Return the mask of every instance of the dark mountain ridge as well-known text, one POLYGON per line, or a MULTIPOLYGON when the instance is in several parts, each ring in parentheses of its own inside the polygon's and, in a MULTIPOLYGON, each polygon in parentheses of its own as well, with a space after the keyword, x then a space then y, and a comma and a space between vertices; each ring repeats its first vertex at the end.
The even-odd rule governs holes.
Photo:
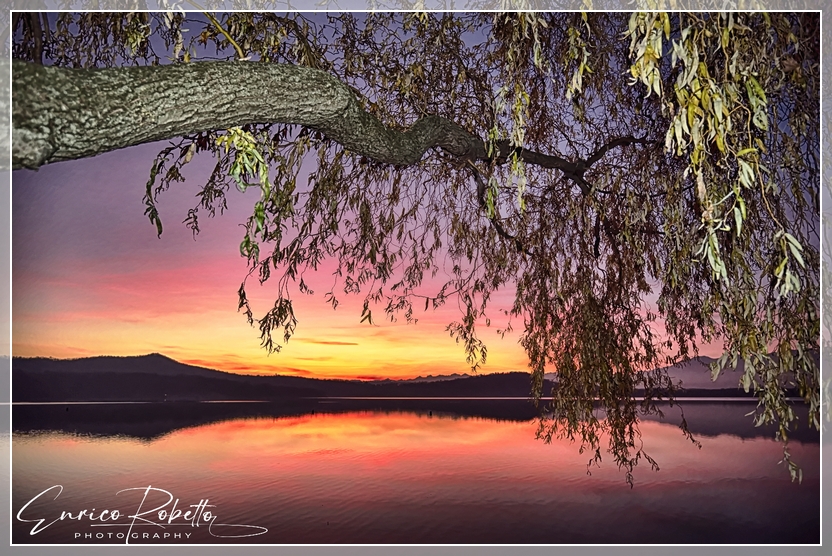
MULTIPOLYGON (((272 400, 292 398, 340 397, 529 397, 530 383, 528 374, 519 372, 475 376, 436 381, 373 381, 319 379, 278 375, 240 375, 184 364, 159 354, 142 356, 118 357, 107 356, 67 360, 44 358, 13 358, 13 402, 83 401, 196 401, 219 400, 272 400)), ((545 389, 550 390, 552 385, 548 383, 545 389)))
MULTIPOLYGON (((158 353, 139 356, 103 356, 74 359, 32 358, 12 358, 12 400, 17 402, 106 401, 142 401, 285 400, 289 398, 350 397, 527 397, 531 394, 529 374, 522 372, 499 373, 484 375, 459 375, 419 377, 415 379, 370 381, 310 378, 284 375, 242 375, 181 363, 158 353)), ((747 396, 738 386, 743 368, 723 372, 716 381, 712 381, 708 365, 713 359, 702 357, 667 369, 673 380, 683 388, 676 395, 683 397, 710 397, 747 396)), ((557 381, 547 379, 544 383, 544 395, 550 394, 557 381)))

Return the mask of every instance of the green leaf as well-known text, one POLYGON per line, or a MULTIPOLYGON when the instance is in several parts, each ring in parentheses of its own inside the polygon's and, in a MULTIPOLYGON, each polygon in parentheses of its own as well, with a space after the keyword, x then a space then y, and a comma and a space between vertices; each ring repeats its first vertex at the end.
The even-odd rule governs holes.
POLYGON ((797 249, 801 251, 803 250, 802 246, 796 238, 787 232, 783 234, 785 238, 789 243, 789 244, 793 246, 797 249))
POLYGON ((713 106, 713 112, 716 118, 716 122, 721 122, 723 117, 723 103, 722 98, 718 95, 714 95, 712 100, 713 106))
POLYGON ((248 257, 251 251, 251 241, 248 235, 246 235, 240 245, 240 251, 242 256, 248 257))
POLYGON ((763 103, 767 103, 767 99, 764 91, 759 82, 753 76, 749 76, 748 81, 752 87, 755 94, 763 103))
POLYGON ((265 213, 264 206, 262 202, 258 201, 255 205, 255 209, 254 213, 256 226, 256 231, 259 232, 264 230, 265 222, 265 213))
POLYGON ((766 113, 762 110, 757 110, 754 114, 752 121, 755 126, 759 129, 763 131, 768 131, 768 118, 766 113))
POLYGON ((706 248, 706 252, 709 264, 712 269, 716 274, 717 271, 717 267, 714 255, 710 245, 706 248))
POLYGON ((737 235, 738 237, 741 233, 743 219, 741 213, 740 208, 735 205, 733 211, 736 225, 737 235))
POLYGON ((742 184, 749 188, 752 187, 754 178, 754 172, 752 168, 748 163, 743 160, 738 160, 739 165, 740 169, 740 180, 742 184))
POLYGON ((752 382, 751 377, 748 372, 744 373, 741 380, 744 391, 747 393, 751 390, 750 389, 752 382))
POLYGON ((805 268, 805 263, 799 251, 792 242, 788 244, 792 254, 797 261, 801 267, 805 268))

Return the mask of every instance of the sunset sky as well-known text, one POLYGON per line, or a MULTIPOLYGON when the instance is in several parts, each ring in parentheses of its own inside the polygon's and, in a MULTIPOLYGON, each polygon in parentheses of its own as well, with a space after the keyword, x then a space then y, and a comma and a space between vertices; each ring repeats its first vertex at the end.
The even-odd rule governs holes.
MULTIPOLYGON (((19 170, 12 173, 12 355, 72 358, 100 355, 137 355, 158 352, 180 361, 232 372, 292 374, 302 376, 357 378, 397 378, 470 372, 463 349, 444 329, 463 315, 453 298, 440 310, 421 311, 423 304, 414 303, 418 324, 384 321, 382 307, 374 308, 374 324, 360 323, 363 297, 341 295, 336 311, 323 298, 333 285, 333 264, 324 265, 316 275, 303 278, 317 294, 310 296, 294 295, 294 309, 299 322, 296 333, 280 353, 270 355, 260 346, 259 330, 248 325, 244 315, 237 312, 237 291, 247 272, 246 261, 238 254, 244 223, 251 214, 260 192, 228 192, 229 211, 213 220, 202 215, 197 239, 182 223, 216 162, 208 153, 198 155, 184 169, 185 180, 163 194, 158 204, 165 229, 160 240, 144 212, 143 196, 153 160, 165 142, 125 149, 83 160, 46 165, 37 171, 19 170)), ((519 343, 522 319, 513 320, 514 332, 501 339, 497 331, 506 324, 494 306, 508 308, 514 292, 508 290, 492 297, 492 328, 481 327, 478 334, 488 347, 488 362, 479 372, 528 371, 527 358, 519 343)), ((253 278, 247 288, 256 316, 262 316, 275 301, 276 285, 267 283, 261 288, 253 278)), ((701 355, 720 355, 719 345, 702 346, 701 355)), ((438 281, 424 293, 435 294, 440 285, 438 281)), ((654 332, 663 334, 659 322, 654 332)))
MULTIPOLYGON (((165 229, 160 240, 144 214, 143 195, 151 164, 161 143, 116 151, 85 160, 48 165, 37 171, 24 170, 13 172, 13 355, 70 358, 100 355, 135 355, 158 352, 180 361, 233 372, 293 374, 303 376, 359 378, 409 377, 470 371, 463 349, 445 331, 445 326, 461 316, 454 301, 439 311, 417 312, 418 324, 384 322, 380 306, 374 314, 375 325, 360 324, 362 298, 342 296, 337 311, 325 302, 323 295, 332 285, 332 265, 305 279, 317 293, 295 298, 295 313, 299 320, 296 334, 280 353, 270 355, 260 346, 259 331, 248 325, 243 314, 237 312, 237 290, 246 273, 246 261, 238 255, 243 223, 252 209, 257 192, 229 192, 229 212, 212 220, 204 217, 196 240, 181 222, 196 202, 194 197, 215 163, 208 153, 197 157, 184 169, 186 180, 161 196, 159 205, 165 229)), ((480 331, 490 350, 484 373, 528 369, 517 331, 501 340, 494 325, 480 331)), ((254 279, 248 288, 256 314, 262 315, 274 301, 275 285, 258 286, 254 279)))

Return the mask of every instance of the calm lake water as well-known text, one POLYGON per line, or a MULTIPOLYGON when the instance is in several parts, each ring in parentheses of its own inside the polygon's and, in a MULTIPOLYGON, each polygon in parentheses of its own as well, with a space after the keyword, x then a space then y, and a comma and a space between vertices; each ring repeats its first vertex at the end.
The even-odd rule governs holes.
POLYGON ((330 400, 306 405, 234 404, 29 405, 13 407, 12 510, 14 544, 134 543, 200 544, 227 543, 287 544, 412 543, 420 544, 711 543, 818 543, 820 536, 819 442, 817 434, 802 433, 789 450, 804 472, 803 484, 792 483, 781 464, 782 448, 770 431, 755 429, 744 415, 754 408, 754 403, 685 402, 685 417, 702 445, 700 450, 680 434, 676 408, 669 409, 666 421, 644 421, 641 426, 645 449, 662 467, 655 473, 646 464, 636 469, 633 489, 609 458, 587 475, 587 456, 566 440, 547 445, 535 438, 536 420, 528 402, 499 400, 330 400), (60 519, 62 511, 76 516, 88 509, 81 519, 60 519))

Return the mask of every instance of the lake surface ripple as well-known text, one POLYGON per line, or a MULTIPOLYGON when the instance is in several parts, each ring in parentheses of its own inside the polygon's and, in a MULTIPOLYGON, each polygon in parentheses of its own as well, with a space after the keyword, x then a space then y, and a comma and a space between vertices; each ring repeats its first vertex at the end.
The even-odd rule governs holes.
POLYGON ((502 400, 319 400, 292 404, 232 404, 30 405, 13 407, 12 485, 13 543, 26 543, 241 544, 488 544, 819 543, 820 534, 819 443, 817 433, 800 429, 789 451, 803 469, 803 484, 793 483, 781 464, 782 448, 769 429, 754 428, 746 414, 754 408, 754 403, 685 402, 685 416, 702 449, 698 448, 680 434, 678 408, 668 408, 666 418, 641 421, 644 448, 661 466, 653 472, 645 462, 635 470, 635 487, 631 489, 609 455, 588 473, 589 454, 579 454, 578 445, 560 439, 548 444, 536 439, 534 411, 527 402, 502 400), (105 509, 120 511, 120 519, 58 519, 64 511, 76 516, 84 508, 96 517, 105 509), (202 520, 168 519, 175 510, 191 508, 202 520), (128 524, 141 505, 141 510, 160 509, 128 524))

